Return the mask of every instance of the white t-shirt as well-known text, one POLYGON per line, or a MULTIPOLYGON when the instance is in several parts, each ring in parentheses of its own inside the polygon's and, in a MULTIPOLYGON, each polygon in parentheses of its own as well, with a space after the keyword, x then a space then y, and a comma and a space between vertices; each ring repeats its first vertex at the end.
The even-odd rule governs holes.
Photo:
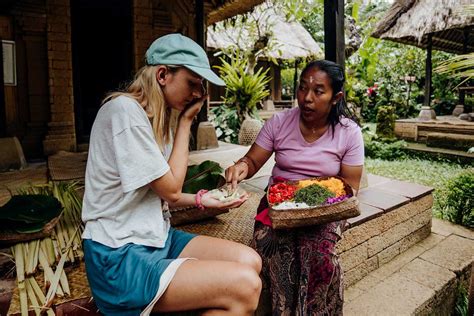
POLYGON ((150 122, 143 108, 134 100, 124 96, 120 96, 104 104, 99 111, 93 125, 91 134, 85 180, 85 193, 83 202, 82 219, 86 225, 82 238, 90 239, 110 247, 117 248, 129 243, 155 247, 164 247, 170 226, 169 220, 163 216, 161 199, 147 184, 165 174, 170 170, 167 160, 171 151, 171 145, 166 146, 164 155, 156 143, 150 122))

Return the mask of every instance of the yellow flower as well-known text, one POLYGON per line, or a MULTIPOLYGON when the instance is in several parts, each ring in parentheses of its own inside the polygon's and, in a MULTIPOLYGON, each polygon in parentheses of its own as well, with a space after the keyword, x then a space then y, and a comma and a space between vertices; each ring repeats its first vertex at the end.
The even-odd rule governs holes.
POLYGON ((317 184, 326 188, 332 192, 338 197, 346 194, 344 189, 344 185, 342 181, 336 178, 331 177, 326 180, 300 180, 297 185, 299 190, 300 189, 313 184, 317 184))

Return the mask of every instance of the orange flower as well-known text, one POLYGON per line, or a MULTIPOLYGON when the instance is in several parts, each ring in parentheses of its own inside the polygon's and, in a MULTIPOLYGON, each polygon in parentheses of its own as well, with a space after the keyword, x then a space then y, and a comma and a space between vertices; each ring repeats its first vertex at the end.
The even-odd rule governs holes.
POLYGON ((346 194, 344 189, 344 185, 342 181, 336 178, 331 177, 326 180, 300 180, 297 185, 299 189, 300 189, 313 184, 317 184, 322 186, 326 188, 332 192, 338 197, 346 194))

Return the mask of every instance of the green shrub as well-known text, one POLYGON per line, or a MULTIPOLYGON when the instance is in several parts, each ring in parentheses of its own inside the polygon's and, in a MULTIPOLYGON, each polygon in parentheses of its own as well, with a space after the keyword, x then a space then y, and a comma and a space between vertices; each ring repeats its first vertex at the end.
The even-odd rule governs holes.
POLYGON ((442 218, 446 219, 454 223, 466 226, 467 227, 474 228, 474 171, 469 170, 448 181, 446 186, 443 190, 445 193, 445 197, 443 201, 441 201, 441 209, 440 211, 442 218))
POLYGON ((365 129, 363 130, 365 153, 366 157, 383 159, 388 160, 402 159, 402 158, 406 157, 405 151, 404 149, 407 145, 405 141, 392 138, 386 138, 380 137, 373 133, 365 129))
POLYGON ((461 284, 459 285, 458 286, 458 291, 454 308, 453 316, 468 316, 468 303, 469 305, 468 298, 468 294, 466 288, 461 284))
POLYGON ((229 143, 238 144, 238 134, 240 129, 241 123, 238 117, 236 108, 231 108, 225 105, 220 106, 211 108, 209 114, 209 119, 213 124, 216 129, 216 134, 219 140, 229 143))
POLYGON ((394 138, 394 129, 396 116, 395 112, 395 108, 392 106, 379 106, 377 112, 376 121, 377 125, 376 132, 378 136, 388 138, 394 138))

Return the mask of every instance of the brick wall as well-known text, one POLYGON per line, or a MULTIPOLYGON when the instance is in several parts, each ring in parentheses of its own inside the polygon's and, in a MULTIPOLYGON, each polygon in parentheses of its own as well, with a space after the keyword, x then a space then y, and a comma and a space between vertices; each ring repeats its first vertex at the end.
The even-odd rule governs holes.
POLYGON ((133 17, 133 38, 134 42, 133 49, 133 59, 134 63, 133 63, 135 71, 139 69, 145 64, 144 60, 144 56, 147 49, 154 40, 153 33, 153 8, 151 0, 133 0, 133 7, 132 11, 133 17))
POLYGON ((69 0, 47 0, 47 41, 49 85, 50 104, 51 114, 48 133, 43 143, 45 155, 52 154, 60 150, 75 151, 76 147, 76 141, 74 117, 73 87, 72 82, 72 62, 71 39, 70 5, 69 0))

